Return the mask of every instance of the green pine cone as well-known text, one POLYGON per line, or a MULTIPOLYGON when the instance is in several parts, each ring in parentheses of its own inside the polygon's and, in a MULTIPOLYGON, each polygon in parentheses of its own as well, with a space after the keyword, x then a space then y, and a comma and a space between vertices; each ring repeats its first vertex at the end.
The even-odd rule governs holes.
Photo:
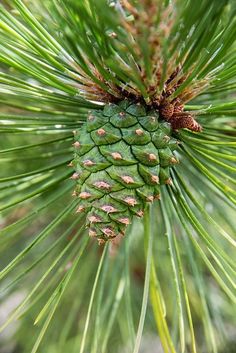
POLYGON ((134 215, 142 217, 147 203, 160 198, 160 185, 171 183, 169 167, 178 162, 173 152, 178 146, 178 141, 171 136, 171 127, 169 123, 160 119, 157 111, 146 108, 140 104, 134 104, 126 99, 118 104, 107 104, 103 110, 94 110, 89 113, 87 121, 82 128, 75 132, 75 157, 72 163, 75 169, 72 179, 76 180, 76 189, 74 194, 78 196, 81 201, 77 212, 87 212, 86 224, 89 229, 89 235, 95 237, 101 242, 114 238, 120 234, 124 234, 126 228, 132 221, 134 215))

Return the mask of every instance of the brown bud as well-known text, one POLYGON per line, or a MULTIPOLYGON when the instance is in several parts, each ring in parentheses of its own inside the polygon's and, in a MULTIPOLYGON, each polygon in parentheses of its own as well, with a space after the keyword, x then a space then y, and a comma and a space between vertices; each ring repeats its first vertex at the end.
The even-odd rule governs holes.
POLYGON ((181 128, 186 128, 192 131, 199 132, 203 131, 202 130, 202 128, 200 124, 198 123, 197 122, 191 114, 185 113, 183 111, 183 113, 177 116, 173 116, 171 120, 170 121, 171 125, 174 130, 183 129, 181 128))
POLYGON ((182 113, 184 109, 184 105, 176 105, 174 108, 174 114, 182 113))
POLYGON ((174 111, 174 105, 170 103, 166 103, 168 102, 165 103, 160 106, 160 112, 163 117, 168 121, 173 115, 174 111))

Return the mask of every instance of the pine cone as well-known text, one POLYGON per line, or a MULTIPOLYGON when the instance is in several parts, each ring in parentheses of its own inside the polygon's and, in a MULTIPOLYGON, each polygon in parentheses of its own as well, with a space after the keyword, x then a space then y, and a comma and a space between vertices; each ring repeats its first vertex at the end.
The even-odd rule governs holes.
POLYGON ((111 239, 125 232, 125 228, 131 223, 134 215, 142 217, 147 203, 160 198, 160 185, 171 183, 169 167, 178 162, 172 152, 178 147, 178 141, 171 136, 171 127, 168 122, 159 120, 158 112, 141 105, 125 100, 117 104, 107 104, 103 110, 94 110, 89 113, 87 121, 75 134, 75 157, 72 163, 75 169, 72 179, 77 181, 75 193, 79 197, 80 201, 78 212, 87 212, 86 224, 89 229, 89 235, 95 237, 101 242, 111 239))

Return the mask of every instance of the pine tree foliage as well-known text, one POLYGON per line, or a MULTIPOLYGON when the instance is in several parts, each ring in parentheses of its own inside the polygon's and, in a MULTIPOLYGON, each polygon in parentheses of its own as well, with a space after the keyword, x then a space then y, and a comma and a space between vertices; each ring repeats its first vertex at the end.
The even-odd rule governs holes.
MULTIPOLYGON (((0 200, 1 222, 0 238, 1 270, 0 274, 2 303, 17 294, 23 297, 1 326, 1 331, 8 332, 9 325, 19 324, 14 339, 22 352, 66 352, 79 353, 138 352, 143 339, 148 332, 158 335, 165 353, 224 352, 229 337, 227 328, 235 323, 235 219, 236 191, 235 187, 236 107, 235 93, 236 83, 236 5, 234 0, 142 0, 98 0, 3 0, 0 5, 0 163, 0 200), (131 105, 145 109, 145 116, 156 116, 161 126, 168 126, 170 141, 179 146, 166 159, 180 162, 171 164, 170 173, 158 187, 160 199, 143 206, 144 218, 132 219, 123 236, 100 246, 88 236, 86 214, 75 211, 84 206, 75 191, 77 167, 75 161, 81 156, 73 145, 86 135, 90 112, 106 122, 105 108, 121 106, 127 110, 131 105)), ((147 121, 136 114, 130 114, 130 120, 135 119, 141 130, 147 121)), ((122 166, 114 169, 111 179, 115 179, 128 167, 122 166)), ((104 154, 121 152, 112 150, 112 143, 103 146, 104 154)), ((140 163, 142 148, 130 147, 140 163)), ((139 191, 140 201, 146 194, 146 190, 139 191)), ((134 170, 132 177, 137 180, 140 176, 134 170)), ((119 203, 120 216, 124 212, 119 203)), ((160 126, 154 131, 160 135, 160 126)), ((1 344, 7 344, 6 335, 1 344)))

